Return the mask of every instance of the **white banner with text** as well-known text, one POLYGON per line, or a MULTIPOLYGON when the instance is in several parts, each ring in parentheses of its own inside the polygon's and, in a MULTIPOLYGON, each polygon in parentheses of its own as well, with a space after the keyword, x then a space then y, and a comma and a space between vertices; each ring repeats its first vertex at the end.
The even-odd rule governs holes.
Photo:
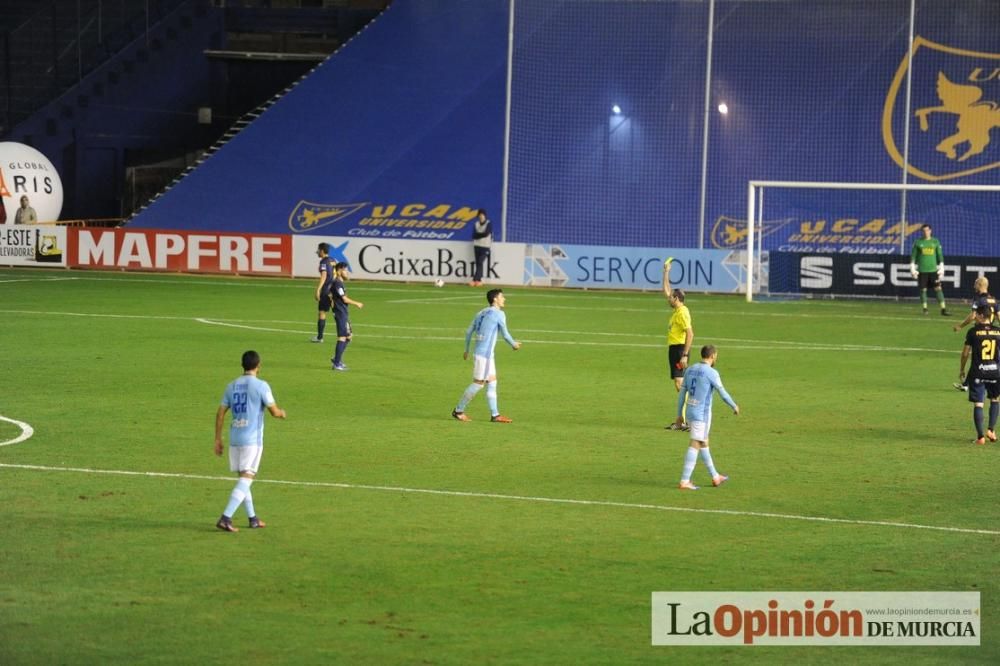
POLYGON ((981 633, 980 592, 755 592, 736 591, 732 592, 652 592, 652 645, 718 646, 801 646, 808 645, 905 646, 979 646, 981 633))
POLYGON ((0 225, 0 265, 13 266, 67 266, 64 251, 66 244, 66 228, 60 226, 44 225, 8 225, 0 225))
MULTIPOLYGON (((433 283, 437 278, 449 283, 466 283, 471 281, 474 269, 474 255, 471 241, 415 241, 407 239, 326 237, 310 235, 293 237, 293 261, 292 274, 296 277, 313 277, 318 275, 318 259, 316 252, 319 243, 324 242, 329 245, 330 258, 336 262, 342 261, 347 263, 355 279, 386 280, 433 283)), ((522 285, 525 245, 516 243, 494 243, 489 258, 484 267, 483 280, 485 284, 522 285)))

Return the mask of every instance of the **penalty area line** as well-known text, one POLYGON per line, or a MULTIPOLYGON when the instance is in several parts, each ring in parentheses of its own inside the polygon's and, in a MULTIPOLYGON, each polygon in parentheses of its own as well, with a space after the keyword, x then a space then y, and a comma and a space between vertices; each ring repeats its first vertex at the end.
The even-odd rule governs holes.
MULTIPOLYGON (((318 482, 270 479, 259 479, 254 483, 304 487, 330 488, 480 499, 488 499, 546 504, 605 507, 652 511, 718 515, 737 517, 763 518, 832 524, 926 530, 954 533, 1000 536, 1000 530, 994 530, 919 524, 893 521, 864 520, 740 510, 691 508, 666 505, 599 500, 545 497, 484 492, 448 490, 334 482, 318 482)), ((232 481, 234 477, 177 473, 133 471, 0 463, 0 468, 40 471, 182 479, 189 480, 232 481)))

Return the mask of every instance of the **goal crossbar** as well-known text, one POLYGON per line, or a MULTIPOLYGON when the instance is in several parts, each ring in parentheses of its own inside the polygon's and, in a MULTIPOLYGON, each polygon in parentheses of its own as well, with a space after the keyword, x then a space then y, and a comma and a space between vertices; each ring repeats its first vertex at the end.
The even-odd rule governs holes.
POLYGON ((884 190, 909 191, 955 191, 1000 192, 1000 185, 952 185, 930 184, 888 183, 812 182, 808 181, 780 181, 752 180, 748 182, 747 211, 746 301, 753 302, 753 279, 755 231, 758 225, 757 214, 757 191, 764 188, 775 187, 798 189, 884 190))

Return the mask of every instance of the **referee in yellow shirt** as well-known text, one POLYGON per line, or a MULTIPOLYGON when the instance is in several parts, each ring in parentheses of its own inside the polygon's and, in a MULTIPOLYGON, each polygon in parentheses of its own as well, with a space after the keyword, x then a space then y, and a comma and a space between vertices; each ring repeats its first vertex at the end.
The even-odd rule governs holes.
MULTIPOLYGON (((667 337, 670 374, 674 382, 675 388, 679 393, 685 371, 688 366, 690 351, 694 336, 690 311, 685 304, 685 295, 682 289, 672 289, 670 285, 669 273, 673 259, 669 258, 664 262, 663 277, 663 292, 672 309, 672 313, 669 324, 667 337)), ((666 427, 670 429, 688 430, 689 426, 685 421, 679 426, 675 421, 666 427)))

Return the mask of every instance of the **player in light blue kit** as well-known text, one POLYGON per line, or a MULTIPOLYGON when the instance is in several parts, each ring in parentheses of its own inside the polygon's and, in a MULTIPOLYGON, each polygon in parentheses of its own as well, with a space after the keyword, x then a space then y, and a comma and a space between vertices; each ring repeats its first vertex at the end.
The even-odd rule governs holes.
POLYGON ((227 385, 220 405, 217 411, 215 429, 215 454, 221 457, 223 453, 222 429, 227 411, 232 410, 232 418, 230 430, 230 469, 239 474, 239 479, 231 494, 228 504, 216 525, 219 529, 229 532, 238 532, 237 528, 232 525, 232 516, 241 504, 245 505, 250 528, 263 528, 266 524, 256 516, 250 488, 258 469, 262 455, 265 407, 275 418, 286 419, 286 412, 276 405, 270 386, 258 377, 261 361, 258 353, 252 350, 244 353, 242 357, 243 375, 227 385))
POLYGON ((470 417, 464 411, 468 404, 485 385, 487 389, 486 394, 492 422, 511 423, 511 419, 500 414, 497 407, 497 381, 494 354, 496 343, 500 335, 516 352, 522 345, 510 335, 506 325, 506 315, 503 311, 505 304, 505 297, 501 289, 492 289, 487 292, 487 300, 490 306, 478 312, 466 332, 464 358, 468 359, 470 344, 475 339, 473 374, 473 381, 466 389, 452 414, 453 418, 462 421, 471 421, 470 417))
POLYGON ((689 480, 700 455, 712 478, 712 484, 716 487, 727 481, 729 477, 718 473, 714 466, 708 443, 712 417, 712 405, 713 391, 717 390, 725 403, 731 407, 736 415, 741 411, 724 387, 718 372, 714 367, 718 354, 714 345, 707 345, 701 348, 701 362, 690 367, 685 373, 679 394, 676 421, 678 425, 682 422, 686 399, 686 417, 690 427, 690 445, 687 451, 679 488, 683 490, 696 490, 700 489, 689 480))

